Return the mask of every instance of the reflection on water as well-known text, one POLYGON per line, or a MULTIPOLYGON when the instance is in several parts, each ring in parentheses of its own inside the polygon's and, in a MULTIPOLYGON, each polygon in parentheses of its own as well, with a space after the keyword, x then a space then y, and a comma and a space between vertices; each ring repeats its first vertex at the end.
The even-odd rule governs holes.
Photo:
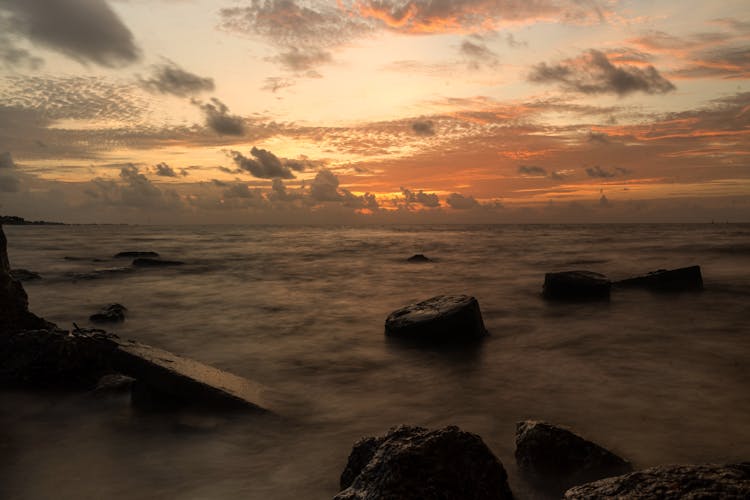
POLYGON ((354 440, 404 422, 432 427, 455 424, 482 436, 508 469, 513 490, 521 499, 535 496, 518 477, 513 458, 514 422, 531 417, 565 424, 643 467, 662 463, 746 460, 750 454, 749 358, 750 230, 747 226, 620 226, 475 226, 371 228, 195 227, 168 228, 92 226, 7 228, 12 265, 41 273, 44 279, 25 284, 34 311, 63 326, 86 324, 86 318, 106 303, 119 302, 129 308, 126 322, 113 328, 118 334, 189 356, 258 381, 273 388, 281 419, 223 415, 146 415, 133 412, 123 397, 103 400, 80 394, 54 395, 0 393, 0 498, 329 498, 337 492, 338 478, 354 440), (389 312, 408 303, 447 293, 465 293, 477 296, 491 337, 473 349, 454 351, 414 348, 385 340, 382 323, 389 312), (614 291, 610 303, 549 305, 539 298, 544 272, 577 268, 601 272, 616 280, 653 269, 701 264, 707 291, 698 294, 656 295, 637 290, 614 291), (129 261, 111 257, 123 250, 154 250, 167 259, 187 262, 179 268, 138 269, 128 273, 104 273, 89 280, 72 280, 71 275, 125 266, 129 261), (415 265, 404 260, 417 252, 436 261, 415 265))

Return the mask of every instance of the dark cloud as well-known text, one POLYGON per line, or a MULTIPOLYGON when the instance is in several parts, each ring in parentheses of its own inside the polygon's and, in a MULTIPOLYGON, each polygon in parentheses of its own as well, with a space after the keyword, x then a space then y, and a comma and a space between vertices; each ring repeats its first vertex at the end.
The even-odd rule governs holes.
POLYGON ((338 202, 343 200, 343 197, 338 188, 339 184, 339 179, 334 173, 327 169, 323 169, 317 173, 315 178, 310 182, 310 195, 311 199, 317 202, 338 202))
POLYGON ((279 158, 269 151, 253 147, 251 151, 252 158, 245 157, 240 153, 236 151, 231 151, 231 155, 233 160, 239 169, 249 173, 255 177, 269 179, 276 178, 291 179, 295 178, 290 166, 283 160, 279 158))
POLYGON ((230 114, 227 106, 217 98, 211 98, 211 102, 205 103, 195 100, 191 101, 205 113, 207 127, 220 135, 241 136, 245 134, 246 130, 244 119, 239 116, 230 114))
POLYGON ((547 171, 543 167, 537 166, 532 166, 522 165, 518 167, 518 172, 523 175, 536 176, 547 176, 547 171))
MULTIPOLYGON (((33 70, 39 69, 43 64, 43 59, 32 55, 28 50, 18 47, 12 38, 3 33, 0 33, 0 63, 7 68, 27 68, 33 70)), ((6 22, 0 19, 0 30, 7 31, 9 27, 6 22)))
POLYGON ((663 93, 675 90, 675 86, 661 75, 652 65, 643 69, 639 67, 626 65, 616 66, 609 60, 607 55, 602 52, 592 49, 577 58, 565 60, 561 63, 552 65, 541 63, 534 66, 528 78, 530 82, 541 83, 558 83, 563 89, 588 94, 596 94, 613 93, 621 96, 640 91, 648 94, 663 93))
POLYGON ((750 46, 736 47, 732 46, 702 51, 694 54, 693 61, 684 67, 678 69, 672 73, 682 78, 711 78, 744 79, 750 77, 750 46))
POLYGON ((609 136, 604 133, 589 131, 588 136, 588 141, 603 144, 610 144, 609 136))
POLYGON ((10 175, 0 175, 0 192, 11 193, 20 192, 20 182, 18 178, 14 176, 10 175))
POLYGON ((120 207, 148 209, 175 209, 181 207, 182 203, 178 194, 171 190, 163 190, 156 186, 142 173, 138 167, 132 164, 125 164, 120 169, 119 182, 111 179, 98 178, 92 179, 85 193, 91 198, 102 204, 120 207))
POLYGON ((451 208, 461 210, 468 209, 477 208, 481 206, 479 202, 472 196, 467 196, 457 193, 451 193, 446 199, 446 201, 451 208))
POLYGON ((188 171, 183 168, 178 172, 167 164, 163 162, 154 166, 154 172, 157 176, 170 177, 186 176, 189 175, 188 171))
POLYGON ((434 193, 426 193, 421 190, 417 192, 414 192, 408 189, 401 187, 401 190, 404 196, 405 201, 407 205, 412 204, 418 204, 432 208, 440 206, 438 195, 434 193))
POLYGON ((412 131, 417 135, 422 136, 431 136, 435 135, 434 122, 427 120, 421 120, 412 123, 411 126, 412 131))
POLYGON ((610 202, 606 195, 602 194, 599 200, 599 204, 600 206, 605 208, 610 206, 610 202))
POLYGON ((26 38, 32 42, 62 53, 83 63, 94 63, 109 67, 116 67, 130 64, 138 59, 139 51, 135 44, 133 35, 104 0, 47 0, 43 1, 17 0, 3 0, 0 4, 0 12, 3 16, 4 24, 13 34, 26 38))
POLYGON ((467 39, 463 41, 460 47, 460 52, 469 62, 469 67, 472 69, 480 69, 481 65, 497 66, 498 58, 497 54, 487 47, 482 41, 478 40, 474 42, 467 39))
POLYGON ((17 167, 13 160, 12 156, 10 152, 4 152, 0 154, 0 169, 4 169, 8 168, 9 169, 17 167))
POLYGON ((265 79, 265 83, 261 89, 269 91, 275 93, 280 90, 286 88, 294 86, 294 81, 279 77, 269 77, 265 79))
POLYGON ((185 97, 205 92, 213 91, 215 86, 212 78, 198 76, 181 68, 171 61, 158 65, 152 66, 152 74, 150 78, 141 80, 141 85, 147 90, 164 94, 169 94, 181 97, 185 97))
POLYGON ((597 166, 585 168, 585 171, 588 176, 594 178, 612 178, 620 176, 629 174, 631 172, 629 170, 621 167, 616 167, 612 170, 606 170, 597 165, 597 166))
POLYGON ((308 76, 315 76, 314 68, 323 64, 329 63, 333 60, 330 53, 321 49, 313 48, 300 49, 295 46, 269 59, 280 64, 283 68, 295 73, 304 73, 308 76))

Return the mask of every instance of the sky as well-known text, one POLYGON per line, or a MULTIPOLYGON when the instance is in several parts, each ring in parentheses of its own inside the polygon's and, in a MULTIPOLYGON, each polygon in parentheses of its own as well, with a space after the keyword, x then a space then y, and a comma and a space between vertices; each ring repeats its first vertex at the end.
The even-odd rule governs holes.
POLYGON ((214 223, 563 223, 654 222, 750 222, 750 3, 746 0, 305 0, 0 0, 0 214, 77 223, 209 224, 214 223))

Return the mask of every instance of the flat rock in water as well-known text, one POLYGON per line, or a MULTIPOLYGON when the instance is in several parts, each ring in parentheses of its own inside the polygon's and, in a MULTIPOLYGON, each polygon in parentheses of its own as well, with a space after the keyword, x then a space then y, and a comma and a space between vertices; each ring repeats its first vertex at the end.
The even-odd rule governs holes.
POLYGON ((703 281, 700 266, 691 266, 672 270, 667 270, 663 269, 648 273, 647 275, 622 280, 612 283, 616 286, 621 287, 633 287, 644 288, 655 291, 666 292, 671 292, 703 290, 703 281))
POLYGON ((676 465, 655 467, 612 478, 600 480, 572 488, 565 492, 564 498, 570 500, 598 500, 613 499, 646 500, 658 499, 662 500, 701 499, 744 500, 750 498, 750 461, 737 464, 719 465, 676 465))
POLYGON ((385 436, 365 438, 355 443, 340 482, 341 491, 333 500, 374 500, 378 499, 425 500, 463 499, 472 500, 511 500, 513 497, 507 482, 507 474, 502 464, 477 435, 463 431, 453 426, 433 431, 419 427, 401 426, 390 430, 385 436))
POLYGON ((263 393, 266 389, 261 385, 194 360, 182 357, 166 351, 133 341, 118 341, 116 350, 113 354, 113 367, 118 371, 129 376, 133 377, 153 391, 179 399, 191 406, 225 409, 243 409, 264 412, 268 410, 264 402, 263 393))
POLYGON ((104 306, 99 312, 94 314, 89 317, 90 321, 97 323, 108 323, 123 322, 125 318, 126 307, 117 303, 104 306))
POLYGON ((520 470, 528 479, 546 489, 559 494, 572 486, 607 477, 615 476, 632 471, 631 464, 618 456, 598 445, 585 439, 566 429, 548 423, 529 420, 517 423, 515 457, 520 470))
POLYGON ((16 280, 23 282, 26 281, 30 281, 37 280, 42 278, 42 276, 32 271, 24 269, 12 269, 10 272, 11 276, 16 280))
POLYGON ((480 338, 487 334, 482 317, 478 302, 474 297, 463 295, 441 295, 394 311, 387 318, 385 322, 385 335, 415 341, 462 341, 480 338))
POLYGON ((104 375, 99 379, 93 393, 99 396, 108 395, 113 395, 126 393, 130 391, 136 379, 121 374, 116 373, 104 375))
POLYGON ((432 262, 432 260, 424 255, 422 254, 415 254, 407 259, 408 262, 417 263, 421 263, 432 262))
POLYGON ((608 299, 610 295, 610 288, 611 284, 607 277, 601 274, 589 271, 583 271, 576 270, 572 271, 568 271, 549 273, 545 274, 545 279, 543 287, 543 295, 546 299, 555 300, 587 300, 608 299))
POLYGON ((164 260, 153 258, 135 258, 132 263, 133 266, 144 267, 157 267, 176 266, 183 265, 185 262, 178 261, 164 260))
POLYGON ((148 251, 123 251, 125 252, 120 252, 115 255, 114 254, 114 258, 158 258, 159 256, 158 252, 148 251))

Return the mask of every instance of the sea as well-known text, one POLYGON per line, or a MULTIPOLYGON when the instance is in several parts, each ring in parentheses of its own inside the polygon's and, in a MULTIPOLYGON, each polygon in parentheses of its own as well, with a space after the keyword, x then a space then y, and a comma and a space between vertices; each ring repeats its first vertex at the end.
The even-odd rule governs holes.
POLYGON ((276 415, 188 412, 148 413, 132 409, 127 396, 98 397, 90 393, 0 392, 0 499, 327 499, 339 492, 339 478, 354 443, 363 436, 380 435, 400 423, 435 428, 451 425, 478 434, 504 465, 516 498, 546 498, 519 475, 514 458, 515 423, 529 418, 562 425, 630 460, 636 468, 679 463, 720 463, 750 460, 750 224, 656 225, 596 225, 242 226, 128 226, 110 225, 6 226, 11 266, 38 272, 43 278, 24 283, 32 311, 64 328, 92 327, 88 317, 110 302, 127 306, 126 321, 106 328, 126 339, 133 339, 204 362, 263 384, 276 415), (434 349, 394 343, 384 336, 384 319, 397 308, 441 294, 466 294, 477 297, 489 336, 481 342, 462 349, 434 349), (540 296, 545 272, 580 269, 600 272, 615 280, 660 270, 700 264, 706 290, 662 295, 639 289, 614 290, 608 302, 549 303, 540 296), (153 251, 184 266, 133 269, 130 260, 112 257, 121 251, 153 251), (433 262, 412 264, 407 258, 421 252, 433 262))

